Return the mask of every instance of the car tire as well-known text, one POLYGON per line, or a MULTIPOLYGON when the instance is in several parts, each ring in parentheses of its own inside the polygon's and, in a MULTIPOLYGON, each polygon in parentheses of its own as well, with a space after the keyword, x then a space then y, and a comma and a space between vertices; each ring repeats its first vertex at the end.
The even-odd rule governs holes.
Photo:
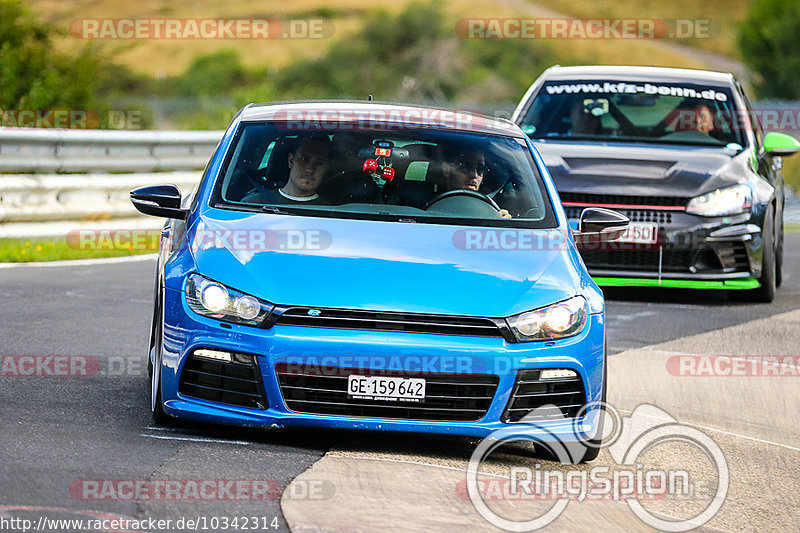
MULTIPOLYGON (((602 447, 602 437, 604 429, 604 421, 605 417, 601 415, 598 425, 597 437, 590 440, 587 446, 583 446, 583 453, 577 453, 581 456, 576 458, 576 464, 584 464, 595 460, 598 456, 602 447)), ((604 357, 603 386, 601 397, 601 406, 605 408, 607 397, 607 372, 608 362, 606 357, 604 357)), ((604 346, 606 342, 604 339, 604 346)))
POLYGON ((777 277, 776 273, 777 269, 777 250, 774 227, 774 209, 770 204, 765 215, 763 229, 762 273, 759 279, 761 286, 757 289, 742 291, 740 296, 743 301, 763 303, 769 303, 773 301, 775 296, 777 284, 777 277))
POLYGON ((781 219, 780 224, 780 228, 778 234, 778 239, 775 257, 775 281, 776 287, 781 287, 783 279, 783 266, 784 244, 784 231, 783 222, 781 219))
POLYGON ((160 300, 154 312, 157 317, 155 323, 154 345, 152 349, 154 352, 153 356, 154 364, 148 355, 149 368, 150 372, 151 396, 151 410, 153 422, 159 425, 167 425, 172 418, 163 410, 161 370, 161 356, 163 340, 163 311, 160 300))

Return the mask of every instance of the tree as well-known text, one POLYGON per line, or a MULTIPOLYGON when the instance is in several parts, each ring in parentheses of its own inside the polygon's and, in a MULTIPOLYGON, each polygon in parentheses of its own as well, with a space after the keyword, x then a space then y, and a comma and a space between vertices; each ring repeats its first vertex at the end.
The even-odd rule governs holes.
POLYGON ((800 0, 754 0, 750 7, 747 18, 740 31, 739 38, 740 49, 744 60, 758 75, 757 86, 760 97, 767 97, 793 99, 800 99, 800 0))
POLYGON ((97 78, 94 74, 99 68, 99 58, 86 46, 76 57, 66 58, 53 53, 51 42, 52 28, 36 20, 21 4, 19 0, 0 0, 0 70, 0 108, 5 109, 89 109, 92 102, 97 78))

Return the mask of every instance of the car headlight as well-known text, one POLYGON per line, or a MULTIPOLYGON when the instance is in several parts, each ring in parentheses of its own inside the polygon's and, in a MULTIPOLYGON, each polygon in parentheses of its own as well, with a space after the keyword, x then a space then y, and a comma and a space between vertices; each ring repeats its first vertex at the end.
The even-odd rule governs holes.
POLYGON ((743 212, 751 207, 752 193, 750 188, 745 185, 737 185, 730 187, 716 190, 691 199, 687 206, 687 212, 702 216, 719 216, 736 214, 743 212))
POLYGON ((230 288, 197 274, 192 274, 187 278, 186 287, 186 298, 189 306, 194 312, 207 317, 223 321, 254 326, 258 326, 267 318, 274 306, 269 303, 230 288))
POLYGON ((581 296, 576 296, 567 300, 539 309, 512 316, 506 319, 511 330, 518 341, 552 340, 572 336, 583 330, 588 316, 588 308, 586 300, 581 296))

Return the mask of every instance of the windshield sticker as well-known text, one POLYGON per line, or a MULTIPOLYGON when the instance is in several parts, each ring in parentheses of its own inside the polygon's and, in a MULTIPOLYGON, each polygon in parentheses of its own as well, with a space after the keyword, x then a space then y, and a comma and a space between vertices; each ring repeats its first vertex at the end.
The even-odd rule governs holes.
POLYGON ((557 94, 604 93, 660 95, 665 96, 674 96, 686 98, 697 98, 725 102, 728 98, 725 93, 711 89, 699 90, 693 88, 669 85, 639 84, 620 82, 615 83, 605 82, 603 83, 587 83, 550 85, 544 86, 547 93, 551 95, 557 94))

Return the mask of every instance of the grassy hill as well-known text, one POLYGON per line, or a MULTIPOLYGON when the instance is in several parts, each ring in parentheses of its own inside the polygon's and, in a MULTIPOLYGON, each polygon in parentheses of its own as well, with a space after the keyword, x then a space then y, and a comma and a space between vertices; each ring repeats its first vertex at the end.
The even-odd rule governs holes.
MULTIPOLYGON (((300 59, 321 57, 332 43, 346 40, 359 31, 368 11, 381 10, 396 14, 410 4, 409 0, 374 0, 366 6, 361 0, 330 0, 324 3, 311 0, 280 2, 273 0, 173 0, 169 2, 152 0, 131 1, 105 0, 31 0, 27 3, 39 16, 62 29, 63 35, 55 43, 59 49, 75 48, 76 39, 69 35, 68 28, 72 20, 88 18, 250 18, 305 19, 322 17, 333 23, 335 31, 329 39, 217 40, 94 40, 95 45, 135 72, 157 77, 178 75, 187 69, 193 58, 227 49, 237 50, 245 65, 266 74, 300 59)), ((573 17, 682 18, 713 18, 716 36, 685 42, 693 46, 735 56, 734 36, 736 24, 743 18, 748 0, 712 0, 699 4, 686 0, 659 2, 651 0, 601 0, 590 2, 579 0, 502 1, 498 0, 455 0, 442 5, 453 28, 461 18, 548 16, 538 7, 545 7, 573 17)), ((652 64, 694 67, 706 66, 696 57, 660 46, 659 41, 595 40, 561 40, 548 42, 555 44, 554 59, 564 63, 600 63, 652 64)), ((377 26, 374 30, 377 34, 386 29, 377 26)))

